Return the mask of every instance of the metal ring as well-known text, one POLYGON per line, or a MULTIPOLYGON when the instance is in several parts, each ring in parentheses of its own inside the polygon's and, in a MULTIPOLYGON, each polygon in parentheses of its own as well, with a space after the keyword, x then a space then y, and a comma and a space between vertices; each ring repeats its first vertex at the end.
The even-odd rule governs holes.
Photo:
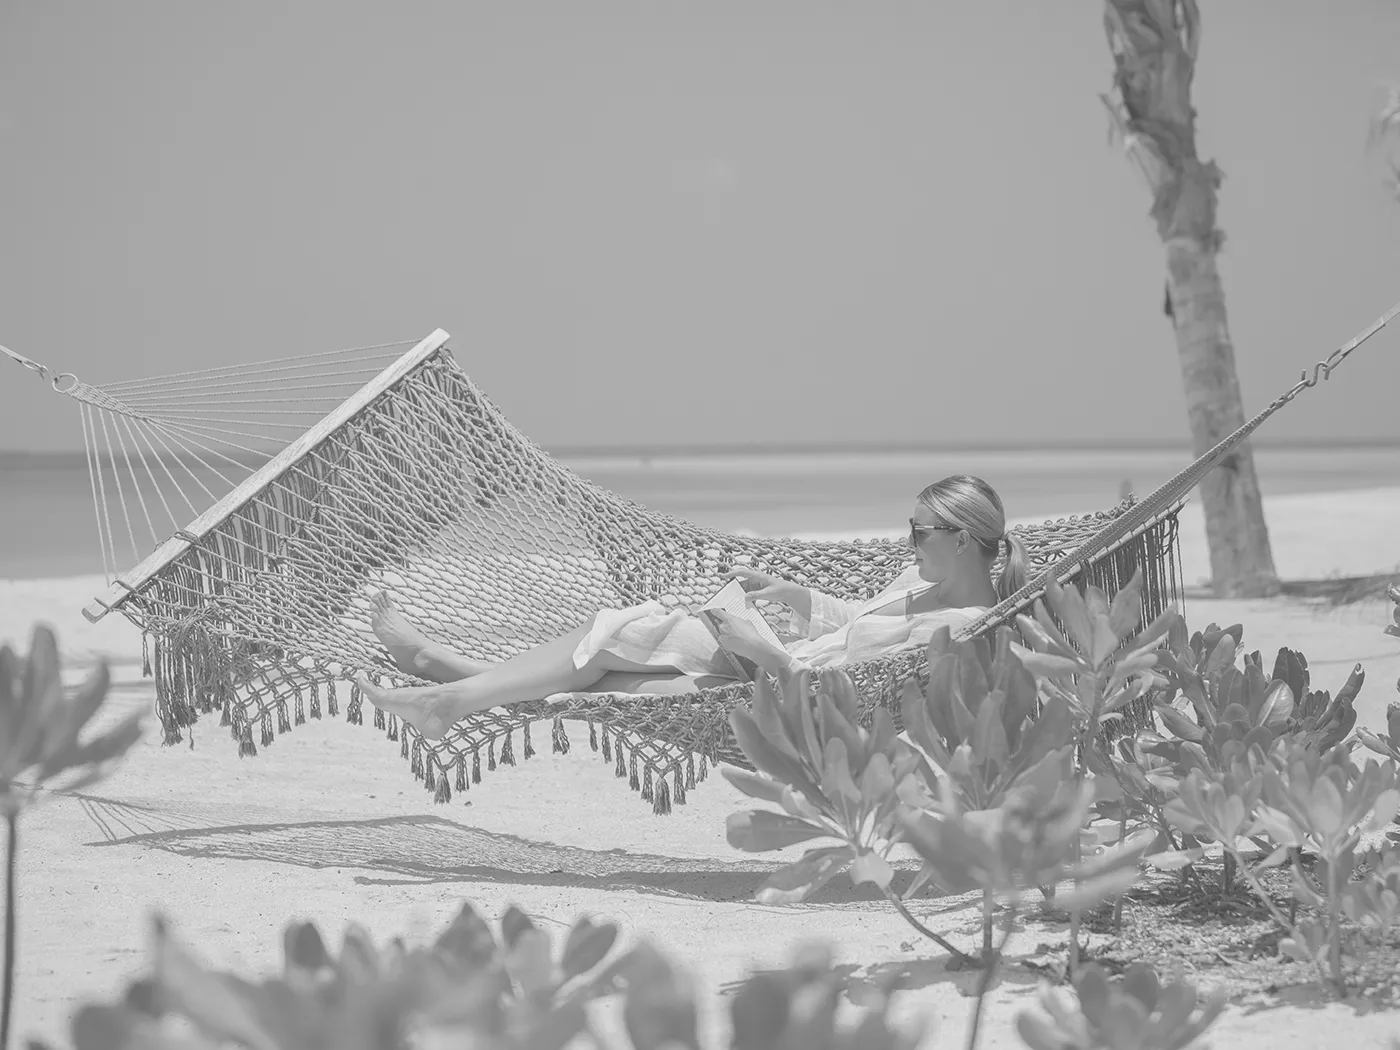
POLYGON ((77 376, 72 373, 65 372, 55 376, 51 381, 52 388, 57 392, 64 394, 71 394, 79 384, 79 380, 77 376), (65 379, 72 379, 72 384, 62 389, 59 384, 65 379))

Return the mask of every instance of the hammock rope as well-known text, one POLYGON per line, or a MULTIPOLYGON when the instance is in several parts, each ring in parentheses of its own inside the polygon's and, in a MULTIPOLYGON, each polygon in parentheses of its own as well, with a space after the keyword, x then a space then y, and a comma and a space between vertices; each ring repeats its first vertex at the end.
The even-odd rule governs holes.
MULTIPOLYGON (((94 621, 116 608, 142 630, 155 679, 157 709, 169 744, 202 715, 216 713, 246 756, 307 719, 339 714, 340 691, 355 672, 404 685, 416 681, 390 666, 368 629, 370 587, 387 588, 410 620, 468 657, 498 661, 568 632, 599 610, 653 598, 670 607, 696 608, 714 594, 731 565, 748 564, 842 598, 866 598, 880 591, 911 562, 907 545, 894 541, 811 542, 729 535, 653 512, 575 476, 514 428, 459 368, 440 330, 410 348, 406 341, 94 387, 65 372, 50 385, 78 402, 108 590, 83 612, 94 621)), ((752 695, 749 684, 694 684, 679 694, 654 680, 606 680, 594 690, 476 714, 432 743, 376 709, 374 717, 427 790, 443 803, 499 765, 514 765, 517 734, 524 758, 535 753, 532 724, 548 721, 553 751, 570 749, 564 720, 586 722, 591 746, 659 813, 669 812, 717 761, 747 765, 730 732, 728 714, 752 695)), ((1014 621, 1054 579, 1117 590, 1139 569, 1144 573, 1143 615, 1150 618, 1182 597, 1176 518, 1191 488, 1267 419, 1334 369, 1400 312, 1400 303, 1248 422, 1141 502, 1129 499, 1109 511, 1021 528, 1034 567, 1029 584, 964 629, 968 636, 1014 621)), ((904 682, 927 678, 924 651, 915 649, 844 668, 855 681, 866 718, 880 705, 897 715, 904 682)), ((351 688, 344 717, 362 723, 362 698, 351 688)), ((0 352, 47 379, 47 368, 0 346, 0 352)))

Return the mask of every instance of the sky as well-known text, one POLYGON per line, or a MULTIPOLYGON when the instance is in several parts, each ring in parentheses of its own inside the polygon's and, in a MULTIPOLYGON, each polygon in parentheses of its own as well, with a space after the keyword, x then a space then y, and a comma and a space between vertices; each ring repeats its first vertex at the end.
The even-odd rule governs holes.
MULTIPOLYGON (((459 363, 520 428, 547 447, 882 443, 986 445, 1186 440, 1188 433, 1173 334, 1163 312, 1164 262, 1145 183, 1110 140, 1102 101, 1112 72, 1098 3, 708 0, 384 3, 7 0, 0 8, 0 344, 95 383, 425 336, 444 327, 459 363)), ((1367 123, 1400 73, 1400 11, 1391 0, 1202 0, 1203 39, 1195 88, 1199 152, 1222 166, 1223 280, 1247 413, 1257 410, 1400 297, 1400 204, 1384 186, 1381 158, 1366 150, 1367 123)), ((1260 441, 1400 440, 1400 325, 1381 334, 1259 432, 1260 441)), ((0 449, 81 449, 75 405, 0 358, 0 449)))

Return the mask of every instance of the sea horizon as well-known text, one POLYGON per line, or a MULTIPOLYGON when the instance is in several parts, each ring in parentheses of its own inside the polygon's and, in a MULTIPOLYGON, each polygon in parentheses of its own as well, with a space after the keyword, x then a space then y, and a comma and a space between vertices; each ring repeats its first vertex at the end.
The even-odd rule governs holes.
MULTIPOLYGON (((762 535, 885 536, 895 534, 908 518, 915 495, 925 484, 957 472, 983 476, 1000 493, 1010 521, 1052 518, 1113 507, 1126 489, 1142 499, 1194 459, 1186 443, 1144 442, 1094 446, 1070 442, 1035 446, 864 444, 784 446, 578 446, 550 451, 563 467, 655 512, 723 531, 762 535)), ((0 578, 27 579, 103 573, 87 456, 81 451, 8 451, 0 451, 0 578)), ((1400 442, 1305 443, 1261 441, 1253 450, 1264 496, 1400 487, 1400 442)), ((117 571, 139 560, 127 547, 117 571)), ((201 512, 213 499, 194 497, 193 508, 201 512)), ((210 482, 214 495, 221 496, 232 486, 210 482)), ((138 539, 137 553, 143 556, 154 544, 138 539)), ((182 515, 182 526, 196 515, 182 515)))
MULTIPOLYGON (((560 460, 671 459, 772 456, 792 457, 939 453, 1092 452, 1128 451, 1139 452, 1164 452, 1191 451, 1193 445, 1189 438, 1167 439, 1127 437, 1098 439, 1066 439, 1026 442, 983 440, 971 441, 947 440, 915 442, 895 440, 820 442, 778 442, 648 443, 622 444, 592 443, 540 445, 546 453, 560 460)), ((1287 451, 1320 450, 1334 451, 1391 449, 1400 450, 1400 437, 1374 437, 1262 438, 1254 436, 1248 442, 1253 449, 1287 451)), ((87 465, 88 453, 82 449, 46 449, 0 448, 0 467, 87 465)))

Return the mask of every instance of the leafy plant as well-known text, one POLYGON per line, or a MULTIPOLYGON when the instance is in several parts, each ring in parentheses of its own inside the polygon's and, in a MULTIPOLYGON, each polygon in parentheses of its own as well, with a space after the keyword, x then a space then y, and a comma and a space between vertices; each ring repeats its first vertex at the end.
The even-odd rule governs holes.
MULTIPOLYGON (((1325 918, 1301 920, 1294 925, 1294 936, 1280 946, 1295 958, 1320 964, 1325 951, 1333 983, 1344 991, 1342 967, 1342 915, 1349 900, 1354 913, 1364 908, 1367 899, 1348 894, 1361 833, 1390 825, 1400 807, 1395 763, 1370 761, 1359 770, 1340 747, 1319 757, 1296 743, 1288 750, 1281 749, 1263 769, 1263 803, 1258 807, 1257 823, 1279 847, 1266 863, 1293 858, 1294 894, 1325 918), (1297 849, 1308 848, 1316 853, 1322 891, 1314 890, 1298 861, 1297 849)), ((1387 915, 1382 925, 1388 927, 1391 917, 1387 915)))
MULTIPOLYGON (((399 938, 378 946, 362 928, 351 922, 333 954, 314 923, 294 922, 284 929, 282 972, 263 981, 210 970, 156 918, 147 974, 130 984, 118 1002, 84 1004, 71 1019, 74 1050, 210 1050, 231 1044, 258 1050, 397 1050, 419 1045, 451 1050, 560 1050, 582 1039, 601 1050, 617 1045, 590 1022, 589 1005, 603 996, 619 995, 626 1047, 636 1050, 700 1050, 695 984, 671 958, 647 942, 616 952, 616 926, 581 918, 558 945, 527 915, 511 906, 501 918, 499 934, 466 902, 446 929, 426 946, 408 946, 399 938)), ((813 945, 796 949, 787 968, 750 974, 730 999, 730 1050, 915 1050, 929 1032, 925 1020, 895 1026, 889 1013, 899 977, 884 978, 850 1019, 840 1017, 844 987, 827 946, 813 945)), ((1186 982, 1161 983, 1152 969, 1140 965, 1113 982, 1091 963, 1073 974, 1075 994, 1045 986, 1039 999, 1048 1017, 1025 1011, 1017 1018, 1019 1035, 1030 1048, 1182 1048, 1210 1025, 1224 1004, 1218 995, 1200 1004, 1194 987, 1186 982)), ((975 1024, 967 1046, 976 1046, 975 1024)))
POLYGON ((987 811, 1000 805, 1021 777, 1040 763, 1058 756, 1071 744, 1074 728, 1069 705, 1062 696, 1050 697, 1044 705, 1038 704, 1038 684, 1022 658, 1013 654, 1015 632, 1009 628, 997 630, 995 653, 985 636, 954 642, 948 629, 941 628, 928 647, 929 682, 922 692, 913 679, 905 684, 901 700, 904 725, 910 737, 949 778, 964 808, 987 811))
POLYGON ((732 1050, 911 1050, 923 1040, 928 1025, 920 1023, 905 1029, 895 1028, 888 1015, 893 991, 894 978, 881 983, 854 1025, 843 1028, 836 1023, 841 987, 832 968, 831 952, 821 945, 798 949, 788 970, 752 975, 738 990, 731 1005, 732 1050))
MULTIPOLYGON (((663 953, 646 942, 615 954, 616 926, 580 919, 557 946, 530 917, 512 906, 501 919, 499 937, 472 906, 465 903, 449 926, 429 946, 407 947, 400 938, 378 947, 359 925, 348 925, 339 951, 332 955, 314 923, 294 923, 285 928, 282 974, 260 982, 208 969, 172 936, 164 920, 155 920, 149 974, 132 983, 119 1003, 83 1005, 70 1026, 75 1050, 210 1050, 230 1043, 259 1050, 388 1050, 418 1045, 479 1050, 561 1050, 582 1036, 599 1049, 610 1044, 591 1024, 586 1005, 604 994, 622 994, 622 1023, 631 1050, 700 1050, 694 983, 663 953)), ((838 1023, 841 989, 828 948, 816 946, 796 951, 790 968, 750 975, 731 1000, 733 1050, 914 1050, 927 1027, 897 1028, 888 1017, 893 982, 886 982, 850 1023, 838 1023)))
POLYGON ((727 839, 732 846, 750 852, 766 852, 817 839, 836 840, 838 844, 809 848, 799 860, 775 872, 758 891, 758 900, 771 904, 793 903, 806 898, 848 869, 855 883, 872 882, 914 927, 963 962, 964 954, 941 936, 921 926, 890 888, 894 871, 887 858, 900 837, 897 816, 902 799, 919 799, 925 794, 918 784, 932 784, 937 777, 921 754, 899 738, 890 714, 877 707, 868 729, 858 724, 859 710, 854 684, 845 672, 829 671, 821 673, 814 696, 809 673, 786 676, 775 686, 767 679, 758 682, 750 710, 736 709, 730 717, 737 741, 757 773, 725 767, 722 774, 749 797, 779 805, 783 811, 753 810, 732 814, 727 821, 727 839))
POLYGON ((131 985, 120 1004, 84 1006, 75 1014, 71 1029, 76 1050, 118 1050, 157 1046, 178 1050, 203 1050, 229 1041, 260 1050, 368 1050, 407 1046, 427 1032, 448 1043, 556 1050, 589 1028, 584 1002, 619 987, 625 973, 645 973, 654 984, 647 1008, 627 1025, 673 1031, 674 1025, 658 1024, 660 996, 655 985, 666 976, 642 948, 599 968, 616 941, 616 926, 579 920, 556 951, 548 935, 518 909, 510 908, 502 918, 500 939, 468 903, 430 947, 409 949, 398 939, 381 948, 357 924, 348 925, 339 951, 332 956, 314 923, 294 923, 285 930, 283 972, 260 983, 208 969, 172 936, 164 919, 155 919, 149 974, 131 985))
POLYGON ((1244 655, 1243 668, 1235 666, 1242 649, 1243 628, 1238 624, 1222 630, 1213 623, 1182 646, 1182 631, 1173 635, 1170 650, 1160 656, 1156 670, 1168 686, 1156 702, 1156 711, 1166 729, 1181 741, 1201 745, 1197 748, 1177 748, 1187 768, 1229 765, 1236 753, 1256 743, 1268 752, 1274 740, 1284 736, 1297 738, 1315 751, 1324 751, 1342 742, 1356 723, 1355 700, 1366 676, 1358 664, 1334 700, 1327 691, 1311 691, 1307 660, 1300 652, 1280 647, 1271 675, 1265 676, 1260 653, 1244 655), (1195 721, 1177 706, 1178 698, 1189 704, 1195 721))
POLYGON ((1347 918, 1365 928, 1369 928, 1379 942, 1384 943, 1390 931, 1400 919, 1400 849, 1391 847, 1386 849, 1368 851, 1358 859, 1359 880, 1354 873, 1345 886, 1342 909, 1347 918))
POLYGON ((1390 867, 1380 864, 1377 875, 1354 892, 1352 878, 1357 866, 1356 850, 1364 832, 1389 825, 1400 805, 1396 765, 1372 760, 1359 769, 1344 745, 1319 754, 1301 740, 1280 740, 1267 755, 1258 746, 1234 758, 1229 769, 1212 774, 1197 768, 1181 783, 1178 796, 1168 808, 1169 817, 1185 832, 1218 842, 1287 936, 1280 949, 1317 967, 1319 979, 1346 993, 1342 964, 1344 916, 1388 930, 1395 912, 1386 892, 1390 890, 1390 867), (1241 838, 1263 835, 1274 847, 1259 869, 1292 863, 1294 897, 1315 911, 1315 916, 1286 916, 1277 906, 1240 850, 1241 838), (1305 849, 1315 854, 1318 885, 1304 871, 1300 856, 1305 849))
POLYGON ((36 800, 40 790, 49 787, 71 790, 91 784, 104 776, 141 736, 141 712, 130 715, 105 732, 82 741, 83 732, 106 699, 110 678, 105 660, 72 696, 63 690, 58 642, 52 630, 40 624, 33 629, 29 655, 22 660, 7 646, 0 646, 0 802, 6 821, 5 965, 0 993, 0 1050, 7 1048, 14 987, 16 907, 16 867, 19 815, 36 800))
POLYGON ((1120 978, 1110 980, 1096 964, 1085 964, 1072 975, 1073 995, 1066 989, 1043 983, 1038 997, 1043 1013, 1024 1011, 1017 1017, 1017 1029, 1023 1041, 1034 1050, 1180 1050, 1190 1045, 1216 1020, 1225 1005, 1225 996, 1218 991, 1202 1002, 1195 987, 1184 979, 1162 984, 1152 968, 1140 964, 1131 968, 1120 978))
POLYGON ((1382 737, 1364 727, 1358 728, 1357 734, 1362 744, 1374 752, 1388 758, 1400 762, 1400 702, 1394 702, 1387 706, 1387 728, 1386 735, 1382 737))
POLYGON ((1061 902, 1067 907, 1086 907, 1124 891, 1137 880, 1142 846, 1125 845, 1082 861, 1079 857, 1080 833, 1091 811, 1093 785, 1072 775, 1069 754, 1051 754, 1027 771, 995 809, 969 810, 948 777, 940 782, 940 796, 928 808, 907 810, 903 820, 904 838, 920 856, 936 881, 950 892, 982 891, 984 902, 984 956, 990 961, 991 913, 996 899, 1016 900, 1026 890, 1071 879, 1078 881, 1075 892, 1061 902))
MULTIPOLYGON (((1046 706, 1061 702, 1068 706, 1075 729, 1074 740, 1080 779, 1092 779, 1101 814, 1115 815, 1118 825, 1117 841, 1120 849, 1130 838, 1128 823, 1134 813, 1150 813, 1155 800, 1150 792, 1142 795, 1136 808, 1124 804, 1132 787, 1145 778, 1128 777, 1105 745, 1104 724, 1121 719, 1125 708, 1149 694, 1157 680, 1151 672, 1159 660, 1159 644, 1170 632, 1182 630, 1179 613, 1166 609, 1145 628, 1141 627, 1142 572, 1138 570, 1126 586, 1111 598, 1091 585, 1082 592, 1050 580, 1045 598, 1034 605, 1034 617, 1019 615, 1018 624, 1030 648, 1014 645, 1013 650, 1025 666, 1038 676, 1041 695, 1046 706)), ((1071 910, 1069 967, 1072 971, 1078 965, 1080 910, 1074 906, 1071 910)), ((1141 854, 1143 842, 1134 848, 1141 854)))
MULTIPOLYGON (((1157 769, 1152 784, 1169 798, 1176 795, 1182 780, 1198 769, 1208 778, 1226 779, 1239 775, 1239 760, 1254 748, 1267 755, 1278 740, 1295 742, 1315 753, 1324 753, 1340 745, 1356 723, 1355 700, 1366 676, 1358 664, 1334 699, 1329 692, 1311 690, 1307 661, 1302 653, 1280 647, 1271 675, 1265 676, 1259 652, 1245 655, 1242 668, 1235 663, 1242 649, 1243 627, 1237 624, 1223 630, 1213 623, 1187 640, 1183 628, 1171 633, 1169 651, 1160 655, 1156 671, 1166 684, 1153 708, 1169 737, 1149 730, 1138 733, 1137 750, 1166 761, 1168 769, 1157 769)), ((1235 881, 1235 854, 1226 851, 1221 890, 1227 893, 1235 881)), ((1190 860, 1194 843, 1187 839, 1173 857, 1190 860)))
POLYGON ((1157 645, 1180 623, 1180 613, 1168 608, 1141 630, 1141 569, 1111 599, 1097 587, 1087 585, 1082 594, 1073 587, 1063 587, 1053 580, 1048 584, 1045 598, 1034 603, 1033 616, 1019 615, 1016 620, 1028 646, 1012 645, 1023 665, 1040 679, 1043 697, 1063 700, 1080 730, 1080 743, 1095 747, 1104 722, 1121 719, 1123 709, 1149 692, 1156 680, 1150 673, 1161 657, 1157 645), (1062 633, 1056 619, 1065 627, 1062 633))

